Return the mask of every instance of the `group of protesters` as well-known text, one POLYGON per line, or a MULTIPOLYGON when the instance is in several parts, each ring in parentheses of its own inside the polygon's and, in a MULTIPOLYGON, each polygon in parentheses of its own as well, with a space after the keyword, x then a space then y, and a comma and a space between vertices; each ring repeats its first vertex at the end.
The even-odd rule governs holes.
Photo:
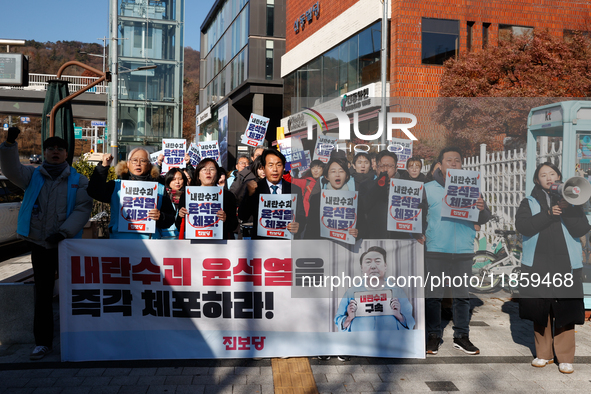
MULTIPOLYGON (((186 186, 219 186, 224 188, 223 207, 216 215, 223 224, 223 239, 266 238, 251 225, 258 222, 260 195, 265 194, 294 194, 298 197, 295 216, 286 228, 297 239, 320 239, 321 190, 358 191, 357 226, 348 229, 348 234, 358 239, 404 239, 425 245, 425 275, 446 272, 453 276, 471 275, 476 229, 490 219, 491 213, 481 195, 475 203, 479 214, 477 222, 441 217, 447 170, 462 169, 462 151, 455 147, 444 148, 433 162, 429 174, 422 174, 423 161, 417 157, 408 158, 405 171, 398 171, 398 155, 385 149, 375 154, 358 151, 350 161, 344 152, 333 151, 328 161, 313 160, 307 170, 298 179, 285 170, 287 158, 275 149, 255 148, 250 156, 238 156, 235 170, 228 172, 219 166, 215 159, 205 158, 192 168, 186 156, 186 169, 174 168, 162 175, 158 164, 152 165, 148 150, 135 148, 116 167, 117 180, 106 181, 114 157, 106 153, 88 180, 67 163, 68 143, 55 136, 43 142, 45 161, 38 167, 21 165, 18 157, 18 128, 9 128, 7 139, 0 147, 0 164, 5 175, 26 192, 19 215, 18 234, 33 244, 32 259, 36 292, 34 329, 36 345, 30 359, 40 359, 52 350, 53 320, 51 300, 58 263, 57 244, 64 239, 79 237, 92 209, 94 199, 111 205, 110 239, 182 238, 184 225, 188 212, 185 206, 186 186), (391 179, 397 178, 423 182, 425 187, 421 206, 424 220, 423 233, 411 234, 387 230, 388 195, 391 179), (157 230, 154 234, 119 232, 118 221, 122 180, 157 182, 157 205, 147 213, 156 224, 157 230)), ((574 324, 582 324, 584 317, 582 298, 581 257, 579 237, 587 233, 591 228, 581 208, 550 197, 550 186, 561 179, 560 171, 552 163, 539 164, 534 177, 535 187, 531 197, 524 199, 517 214, 516 227, 524 236, 524 271, 540 273, 574 273, 575 291, 564 295, 557 288, 545 293, 539 289, 523 302, 520 316, 533 321, 537 356, 531 364, 542 368, 556 360, 562 373, 572 373, 574 357, 574 324)), ((469 339, 470 303, 468 286, 452 287, 453 307, 453 347, 470 354, 479 354, 480 350, 469 339)), ((444 289, 426 287, 426 352, 436 355, 442 342, 441 307, 444 289)), ((344 330, 350 326, 352 309, 344 305, 342 322, 344 330)), ((408 328, 409 318, 395 314, 403 327, 408 328)), ((374 253, 372 258, 380 260, 379 253, 374 253)), ((395 301, 392 308, 401 308, 395 301)))

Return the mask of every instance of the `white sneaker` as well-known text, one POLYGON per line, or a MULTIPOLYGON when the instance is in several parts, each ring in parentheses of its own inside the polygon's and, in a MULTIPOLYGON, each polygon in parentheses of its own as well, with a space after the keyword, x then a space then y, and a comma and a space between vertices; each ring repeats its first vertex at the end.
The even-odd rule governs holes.
POLYGON ((540 367, 545 367, 546 365, 551 364, 555 361, 551 360, 549 360, 543 359, 535 358, 531 363, 532 366, 542 368, 540 367))
POLYGON ((37 360, 41 359, 46 355, 52 352, 52 349, 46 346, 36 346, 32 353, 30 355, 30 360, 37 360))
POLYGON ((569 363, 559 363, 559 371, 562 373, 566 374, 570 374, 574 372, 574 369, 573 364, 569 363))

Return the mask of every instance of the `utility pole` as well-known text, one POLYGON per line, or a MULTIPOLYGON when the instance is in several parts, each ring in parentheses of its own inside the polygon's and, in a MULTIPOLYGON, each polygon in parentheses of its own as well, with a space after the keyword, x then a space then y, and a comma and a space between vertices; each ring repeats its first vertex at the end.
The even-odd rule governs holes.
POLYGON ((118 0, 111 0, 111 33, 110 33, 112 40, 110 44, 111 82, 111 87, 110 91, 111 97, 111 110, 109 126, 111 130, 111 153, 113 157, 113 166, 118 162, 118 34, 117 23, 118 17, 117 10, 118 0))
POLYGON ((382 100, 380 116, 383 118, 383 125, 381 139, 381 144, 387 144, 387 124, 388 120, 387 109, 387 98, 389 94, 386 89, 387 83, 387 74, 388 52, 388 34, 387 36, 388 28, 388 0, 383 0, 383 14, 381 27, 382 31, 381 40, 381 70, 382 100))

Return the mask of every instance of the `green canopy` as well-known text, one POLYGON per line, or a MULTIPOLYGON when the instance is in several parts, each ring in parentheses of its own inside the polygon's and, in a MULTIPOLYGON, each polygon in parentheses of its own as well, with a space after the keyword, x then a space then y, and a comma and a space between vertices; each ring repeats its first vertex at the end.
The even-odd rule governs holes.
MULTIPOLYGON (((50 137, 50 120, 48 116, 55 105, 63 99, 69 96, 68 81, 60 80, 49 80, 42 114, 42 125, 41 129, 42 137, 42 142, 50 137)), ((55 117, 55 136, 60 137, 67 141, 69 148, 67 162, 71 165, 73 160, 75 144, 75 139, 72 106, 69 100, 57 110, 55 117)))

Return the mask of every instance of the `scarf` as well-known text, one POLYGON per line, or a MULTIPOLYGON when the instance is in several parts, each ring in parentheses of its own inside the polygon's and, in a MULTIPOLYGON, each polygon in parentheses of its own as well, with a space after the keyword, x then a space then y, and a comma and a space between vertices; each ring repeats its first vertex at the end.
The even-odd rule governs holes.
POLYGON ((180 199, 183 193, 184 187, 180 189, 175 191, 170 188, 167 188, 167 191, 169 195, 172 202, 176 205, 177 205, 180 203, 180 199))
POLYGON ((43 167, 48 173, 52 178, 54 180, 70 165, 66 162, 59 164, 51 164, 46 161, 44 161, 42 165, 43 167))

